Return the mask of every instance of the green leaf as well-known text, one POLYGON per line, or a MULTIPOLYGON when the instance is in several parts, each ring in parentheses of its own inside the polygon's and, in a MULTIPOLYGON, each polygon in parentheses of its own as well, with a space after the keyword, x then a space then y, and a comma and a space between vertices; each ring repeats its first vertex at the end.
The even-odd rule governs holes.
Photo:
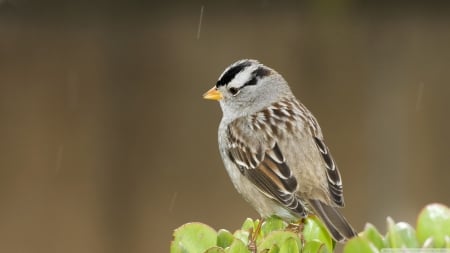
POLYGON ((290 237, 289 237, 281 244, 280 248, 279 253, 299 253, 299 246, 297 242, 294 238, 290 237))
POLYGON ((276 244, 274 245, 269 249, 271 250, 268 250, 268 253, 279 253, 280 250, 278 246, 276 244))
MULTIPOLYGON (((261 220, 252 220, 251 218, 247 218, 244 222, 241 229, 236 231, 235 230, 234 237, 239 239, 245 243, 246 244, 248 244, 248 238, 250 234, 250 231, 255 231, 260 221, 261 220)), ((257 241, 262 237, 260 232, 257 236, 257 241)))
POLYGON ((249 231, 251 229, 255 229, 256 227, 255 223, 257 222, 255 220, 254 222, 251 218, 247 218, 244 222, 241 228, 243 230, 249 231))
POLYGON ((375 226, 369 223, 367 223, 363 232, 362 237, 366 238, 369 241, 375 246, 376 246, 378 250, 380 250, 385 247, 385 245, 383 237, 376 228, 375 226))
POLYGON ((326 247, 328 251, 328 252, 332 252, 334 247, 333 241, 330 235, 324 225, 317 217, 318 216, 311 216, 306 219, 306 220, 303 231, 303 235, 306 242, 312 241, 313 240, 317 240, 323 243, 326 247))
POLYGON ((302 253, 327 253, 329 252, 325 245, 325 244, 318 240, 314 240, 306 242, 302 250, 302 253))
POLYGON ((217 246, 224 248, 229 247, 232 243, 234 239, 234 236, 229 231, 224 229, 220 229, 217 234, 217 246))
POLYGON ((271 232, 278 230, 282 230, 286 228, 287 224, 287 223, 277 216, 272 216, 270 217, 265 219, 264 223, 262 225, 261 232, 263 236, 265 236, 269 234, 271 232))
POLYGON ((244 230, 237 230, 233 235, 235 239, 238 239, 245 243, 243 244, 248 244, 248 238, 250 233, 248 231, 244 230))
POLYGON ((447 247, 447 243, 445 239, 446 236, 450 236, 450 210, 447 206, 440 204, 430 204, 425 207, 420 213, 418 217, 417 224, 417 235, 419 242, 423 245, 426 240, 431 237, 434 243, 434 247, 439 248, 447 247))
POLYGON ((405 222, 400 222, 396 224, 397 233, 399 234, 402 239, 403 245, 404 246, 408 248, 418 248, 421 246, 420 245, 417 238, 415 229, 412 226, 405 222))
POLYGON ((229 248, 227 248, 225 252, 230 253, 250 253, 250 252, 247 247, 241 240, 237 239, 235 239, 229 248))
POLYGON ((343 253, 379 253, 379 250, 371 243, 365 238, 361 237, 357 237, 350 239, 345 245, 343 251, 343 253))
POLYGON ((225 250, 222 248, 217 246, 213 246, 215 247, 212 247, 206 250, 204 253, 225 253, 225 250))
POLYGON ((194 253, 203 252, 212 247, 216 246, 217 234, 215 230, 210 227, 206 225, 201 223, 194 222, 185 224, 175 230, 173 234, 174 238, 171 244, 170 251, 172 253, 194 253))
POLYGON ((271 249, 274 245, 278 245, 280 248, 280 253, 281 251, 281 246, 280 244, 285 241, 289 238, 292 238, 298 243, 296 244, 301 245, 300 239, 296 233, 288 231, 273 231, 264 238, 262 240, 260 244, 258 244, 258 250, 263 251, 261 250, 267 249, 271 249))
POLYGON ((419 243, 417 239, 415 230, 408 223, 402 222, 395 224, 392 218, 388 217, 387 219, 388 227, 388 232, 386 237, 389 243, 391 248, 419 248, 419 243))

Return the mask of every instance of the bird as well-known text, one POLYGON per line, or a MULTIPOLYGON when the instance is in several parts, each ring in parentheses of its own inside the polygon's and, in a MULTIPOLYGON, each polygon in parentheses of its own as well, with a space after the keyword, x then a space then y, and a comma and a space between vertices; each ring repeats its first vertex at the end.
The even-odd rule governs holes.
POLYGON ((220 154, 227 172, 235 188, 252 207, 264 218, 275 215, 288 222, 300 221, 310 215, 316 215, 324 224, 335 241, 342 243, 358 235, 344 216, 339 212, 339 208, 344 207, 343 186, 340 172, 324 141, 322 131, 315 117, 294 95, 287 82, 278 72, 254 59, 243 59, 235 62, 226 68, 214 86, 203 95, 204 99, 219 101, 222 112, 222 117, 218 129, 218 141, 220 154))

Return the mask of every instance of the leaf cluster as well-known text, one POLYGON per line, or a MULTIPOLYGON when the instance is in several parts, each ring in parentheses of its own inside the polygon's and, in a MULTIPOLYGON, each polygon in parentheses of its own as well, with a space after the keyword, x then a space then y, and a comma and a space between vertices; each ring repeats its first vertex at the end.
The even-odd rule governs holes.
MULTIPOLYGON (((300 225, 300 229, 275 216, 272 216, 264 220, 259 229, 260 220, 254 220, 247 218, 241 227, 233 233, 223 228, 217 231, 205 224, 196 222, 188 223, 181 226, 174 231, 174 238, 170 247, 171 253, 250 253, 249 244, 255 244, 257 253, 332 253, 335 248, 335 243, 321 221, 315 216, 307 217, 300 225)), ((378 253, 385 249, 396 249, 439 248, 450 249, 450 210, 447 206, 440 204, 431 204, 422 209, 418 217, 416 228, 405 222, 396 222, 391 218, 387 217, 387 232, 384 236, 372 224, 367 224, 358 237, 353 238, 345 243, 343 253, 378 253)))

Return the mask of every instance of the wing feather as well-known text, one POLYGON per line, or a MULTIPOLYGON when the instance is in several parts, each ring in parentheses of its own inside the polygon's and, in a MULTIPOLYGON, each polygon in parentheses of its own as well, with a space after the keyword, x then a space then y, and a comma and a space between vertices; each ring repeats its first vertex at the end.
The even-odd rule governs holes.
MULTIPOLYGON (((270 146, 265 147, 261 144, 257 150, 253 150, 242 143, 247 143, 240 140, 241 136, 237 136, 236 129, 229 129, 228 134, 228 139, 230 143, 228 153, 230 160, 236 164, 242 174, 246 177, 264 194, 268 197, 277 201, 294 213, 301 216, 306 216, 306 211, 301 200, 297 197, 296 192, 298 188, 298 183, 292 172, 286 163, 286 160, 276 141, 270 146)), ((234 128, 233 123, 229 127, 234 128)))
POLYGON ((337 205, 343 207, 344 205, 343 193, 343 189, 341 177, 340 173, 330 153, 328 148, 322 140, 317 137, 313 137, 325 163, 327 179, 328 181, 328 186, 331 198, 337 205))

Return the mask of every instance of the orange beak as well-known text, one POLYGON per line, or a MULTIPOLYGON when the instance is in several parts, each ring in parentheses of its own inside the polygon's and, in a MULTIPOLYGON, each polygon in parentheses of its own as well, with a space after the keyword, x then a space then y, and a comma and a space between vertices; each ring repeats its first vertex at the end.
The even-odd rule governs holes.
POLYGON ((203 93, 203 98, 205 99, 214 100, 218 101, 222 99, 223 97, 222 93, 215 87, 213 87, 204 94, 203 93))

